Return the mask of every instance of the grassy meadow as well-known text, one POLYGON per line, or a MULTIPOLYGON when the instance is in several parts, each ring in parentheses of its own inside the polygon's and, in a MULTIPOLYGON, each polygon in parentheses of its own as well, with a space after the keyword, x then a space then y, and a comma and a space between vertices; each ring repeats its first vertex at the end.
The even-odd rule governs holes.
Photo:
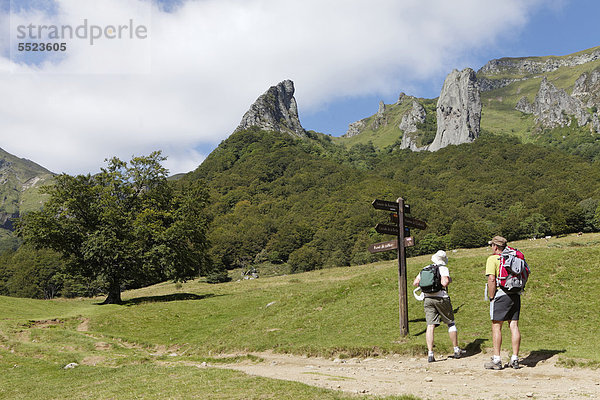
MULTIPOLYGON (((2 375, 0 398, 12 399, 47 398, 128 398, 295 399, 345 399, 353 396, 294 383, 251 377, 233 371, 194 367, 202 362, 215 363, 222 354, 237 354, 239 359, 248 359, 247 354, 265 350, 326 357, 371 357, 388 353, 425 355, 425 321, 421 303, 409 296, 409 337, 400 337, 398 325, 397 262, 390 261, 360 266, 319 270, 306 273, 210 285, 198 280, 180 284, 166 283, 123 293, 124 305, 98 305, 102 299, 84 299, 43 301, 0 297, 0 368, 2 375), (80 364, 74 369, 62 369, 69 363, 80 364)), ((522 357, 531 352, 559 354, 565 365, 597 367, 600 363, 596 340, 600 318, 595 311, 600 292, 595 280, 600 261, 600 233, 511 243, 524 252, 533 271, 521 306, 522 357)), ((449 252, 449 267, 454 281, 450 288, 461 345, 475 351, 491 347, 488 303, 484 298, 484 265, 489 249, 481 248, 449 252)), ((409 287, 420 268, 429 262, 428 255, 408 259, 409 287)), ((437 353, 452 352, 445 330, 440 327, 436 339, 437 353)), ((508 350, 511 341, 505 340, 502 348, 508 350)))

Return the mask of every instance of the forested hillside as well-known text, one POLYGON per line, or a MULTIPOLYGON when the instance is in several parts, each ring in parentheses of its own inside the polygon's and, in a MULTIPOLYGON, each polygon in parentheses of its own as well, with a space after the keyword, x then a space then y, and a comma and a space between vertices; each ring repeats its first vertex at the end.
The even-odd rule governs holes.
POLYGON ((401 150, 391 146, 379 151, 372 146, 359 144, 347 150, 331 143, 329 136, 311 133, 309 139, 295 139, 290 135, 254 129, 235 133, 221 144, 197 170, 187 176, 186 180, 204 179, 211 190, 213 222, 210 237, 214 261, 229 269, 269 263, 288 263, 291 272, 331 266, 361 264, 382 257, 394 257, 393 253, 370 255, 366 249, 368 244, 390 239, 376 233, 373 228, 377 222, 385 222, 386 215, 372 209, 371 202, 376 198, 391 200, 402 197, 411 205, 413 216, 429 222, 425 231, 413 230, 417 245, 409 250, 409 255, 428 253, 440 248, 475 247, 486 243, 491 235, 502 234, 510 240, 599 229, 597 210, 600 198, 600 169, 597 163, 557 150, 533 144, 521 144, 518 139, 504 136, 484 135, 473 143, 447 147, 435 153, 401 150))

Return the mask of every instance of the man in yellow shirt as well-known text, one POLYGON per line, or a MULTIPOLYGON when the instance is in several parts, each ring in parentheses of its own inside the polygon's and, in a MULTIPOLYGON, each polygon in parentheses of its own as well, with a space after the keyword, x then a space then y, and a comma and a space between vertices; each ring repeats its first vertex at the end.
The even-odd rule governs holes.
POLYGON ((502 340, 502 327, 504 321, 509 321, 509 325, 511 333, 511 341, 513 354, 507 366, 517 369, 520 368, 518 357, 519 347, 520 349, 521 336, 518 324, 521 302, 520 293, 509 293, 503 290, 499 283, 498 278, 500 271, 500 255, 507 246, 507 240, 500 236, 495 236, 489 243, 491 247, 493 254, 488 257, 486 264, 487 286, 487 293, 490 300, 490 315, 492 322, 492 332, 493 348, 494 352, 492 361, 484 364, 485 369, 490 369, 499 370, 504 368, 502 364, 500 355, 502 340))

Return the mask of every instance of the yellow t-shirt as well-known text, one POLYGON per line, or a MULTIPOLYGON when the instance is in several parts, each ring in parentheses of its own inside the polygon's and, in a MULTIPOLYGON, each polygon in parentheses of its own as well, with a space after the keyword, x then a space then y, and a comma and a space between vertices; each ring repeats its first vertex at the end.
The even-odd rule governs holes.
POLYGON ((493 275, 497 278, 499 274, 500 260, 500 256, 498 255, 492 255, 490 256, 489 256, 486 262, 486 273, 485 271, 486 276, 489 275, 493 275))

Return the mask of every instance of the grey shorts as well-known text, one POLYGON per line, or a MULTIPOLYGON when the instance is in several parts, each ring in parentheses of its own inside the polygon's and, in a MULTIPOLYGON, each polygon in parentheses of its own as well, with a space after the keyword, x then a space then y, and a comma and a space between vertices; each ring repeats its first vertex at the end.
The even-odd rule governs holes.
POLYGON ((454 324, 454 316, 451 302, 449 297, 424 297, 424 307, 427 325, 439 325, 442 321, 450 326, 454 324))
POLYGON ((521 305, 521 298, 519 294, 507 294, 505 295, 496 296, 490 303, 490 316, 492 321, 502 321, 519 320, 520 309, 521 305))

